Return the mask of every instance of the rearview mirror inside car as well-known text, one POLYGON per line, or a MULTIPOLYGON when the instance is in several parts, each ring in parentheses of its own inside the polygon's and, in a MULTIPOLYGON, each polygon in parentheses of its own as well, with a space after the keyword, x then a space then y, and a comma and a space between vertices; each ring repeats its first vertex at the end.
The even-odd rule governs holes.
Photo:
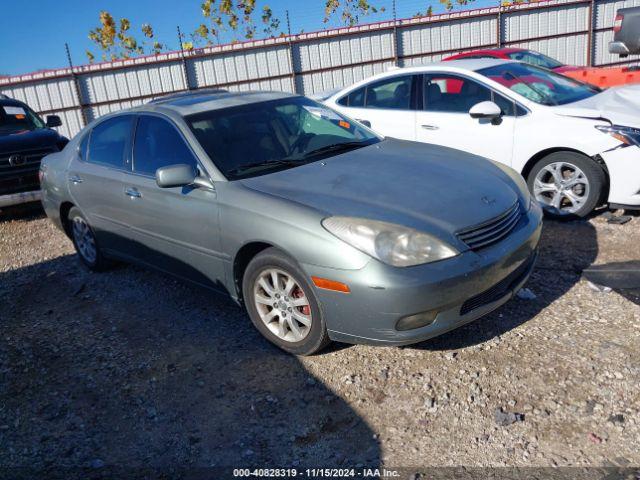
POLYGON ((50 115, 46 117, 46 126, 50 128, 62 126, 62 122, 59 116, 55 115, 50 115))
POLYGON ((189 185, 193 184, 197 176, 197 172, 192 166, 185 164, 176 164, 157 169, 156 174, 156 182, 159 187, 164 188, 169 188, 189 185))
POLYGON ((491 101, 484 101, 475 105, 469 110, 469 114, 472 118, 479 119, 495 119, 501 116, 502 113, 500 107, 495 103, 491 101))

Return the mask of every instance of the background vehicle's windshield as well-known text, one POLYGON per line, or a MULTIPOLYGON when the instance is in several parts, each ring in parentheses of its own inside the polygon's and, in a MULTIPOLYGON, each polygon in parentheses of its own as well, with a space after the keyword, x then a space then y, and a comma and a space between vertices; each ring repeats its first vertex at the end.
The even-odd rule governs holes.
POLYGON ((513 60, 525 62, 525 63, 549 69, 554 69, 562 66, 563 64, 554 59, 540 53, 531 51, 520 51, 507 54, 508 57, 513 60))
POLYGON ((581 83, 567 77, 530 65, 519 63, 507 63, 479 70, 479 73, 505 86, 526 98, 537 103, 545 105, 562 105, 578 101, 592 96, 600 92, 599 88, 581 83))
POLYGON ((0 105, 0 135, 7 135, 44 128, 44 122, 31 111, 21 106, 9 105, 0 105))
POLYGON ((305 97, 294 97, 284 99, 251 104, 238 107, 209 111, 190 116, 186 120, 201 145, 215 164, 229 180, 265 174, 274 170, 296 166, 367 145, 378 142, 378 137, 332 110, 305 97))

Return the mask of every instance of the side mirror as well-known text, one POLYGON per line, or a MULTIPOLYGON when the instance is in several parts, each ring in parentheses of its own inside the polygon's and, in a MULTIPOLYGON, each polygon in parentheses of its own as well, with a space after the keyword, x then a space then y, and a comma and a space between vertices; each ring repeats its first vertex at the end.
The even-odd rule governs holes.
POLYGON ((178 164, 159 168, 156 172, 156 183, 161 188, 168 188, 184 186, 193 184, 197 176, 196 172, 192 166, 184 164, 178 164))
POLYGON ((500 117, 502 114, 500 107, 495 103, 491 101, 484 101, 475 105, 469 110, 469 114, 472 118, 477 119, 487 119, 494 120, 500 117))
POLYGON ((46 117, 46 126, 50 128, 62 126, 62 122, 59 116, 55 115, 50 115, 46 117))

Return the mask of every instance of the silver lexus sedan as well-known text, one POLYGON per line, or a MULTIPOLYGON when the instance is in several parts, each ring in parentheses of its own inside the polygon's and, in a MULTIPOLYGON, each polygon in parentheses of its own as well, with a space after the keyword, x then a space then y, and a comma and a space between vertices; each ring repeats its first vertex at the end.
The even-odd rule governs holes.
POLYGON ((72 239, 81 261, 92 270, 102 270, 115 260, 142 264, 228 295, 244 305, 255 327, 270 341, 290 353, 303 355, 317 352, 333 340, 352 343, 400 345, 423 341, 481 317, 509 300, 527 279, 533 267, 541 229, 541 212, 520 176, 510 168, 453 149, 380 137, 352 120, 308 98, 282 93, 203 91, 166 97, 136 108, 101 117, 78 134, 63 151, 44 158, 41 173, 44 206, 50 219, 72 239))

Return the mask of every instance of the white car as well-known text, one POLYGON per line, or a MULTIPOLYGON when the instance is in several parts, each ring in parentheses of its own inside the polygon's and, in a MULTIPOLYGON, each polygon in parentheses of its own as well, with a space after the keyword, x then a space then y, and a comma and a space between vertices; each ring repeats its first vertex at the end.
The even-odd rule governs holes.
MULTIPOLYGON (((323 101, 329 106, 359 121, 385 136, 442 145, 470 152, 510 166, 523 175, 532 193, 549 215, 557 217, 585 216, 598 206, 607 203, 612 207, 640 209, 640 85, 613 88, 603 91, 547 70, 522 63, 495 59, 453 60, 424 66, 395 69, 367 79, 330 95, 323 101)), ((464 188, 464 179, 461 184, 453 188, 464 188)))

